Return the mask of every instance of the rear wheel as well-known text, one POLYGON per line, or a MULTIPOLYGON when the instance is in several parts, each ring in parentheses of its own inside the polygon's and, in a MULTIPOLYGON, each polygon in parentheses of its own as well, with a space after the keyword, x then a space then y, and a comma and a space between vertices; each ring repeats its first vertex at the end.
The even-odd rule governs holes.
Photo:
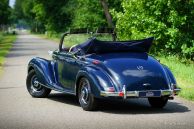
POLYGON ((80 105, 83 109, 84 110, 88 111, 95 110, 97 106, 97 101, 95 97, 91 94, 91 89, 89 80, 86 78, 82 78, 79 83, 78 96, 80 105))
POLYGON ((151 98, 148 98, 148 100, 151 106, 155 108, 162 108, 167 104, 168 100, 168 98, 166 97, 158 97, 154 98, 155 97, 151 98))
POLYGON ((26 82, 27 89, 30 95, 34 97, 40 98, 47 97, 51 91, 51 89, 49 89, 39 84, 37 76, 34 70, 31 70, 28 74, 26 82))

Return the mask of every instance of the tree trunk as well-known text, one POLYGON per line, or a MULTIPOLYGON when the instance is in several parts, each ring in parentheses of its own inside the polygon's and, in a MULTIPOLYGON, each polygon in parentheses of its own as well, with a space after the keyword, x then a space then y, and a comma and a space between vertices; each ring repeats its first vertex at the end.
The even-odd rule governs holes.
POLYGON ((109 27, 114 28, 114 24, 113 24, 111 15, 110 14, 108 6, 106 0, 100 0, 101 3, 103 7, 106 18, 108 23, 109 27))

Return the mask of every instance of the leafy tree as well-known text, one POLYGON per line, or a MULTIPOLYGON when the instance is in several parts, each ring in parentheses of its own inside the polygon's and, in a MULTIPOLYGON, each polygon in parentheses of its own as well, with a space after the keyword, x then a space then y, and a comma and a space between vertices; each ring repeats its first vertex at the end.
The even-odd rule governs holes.
POLYGON ((47 30, 51 31, 53 30, 57 32, 64 31, 69 23, 71 19, 69 19, 70 15, 71 14, 67 14, 64 10, 65 5, 68 3, 68 0, 58 0, 57 2, 54 0, 46 1, 48 0, 36 0, 36 3, 33 9, 34 14, 35 12, 36 18, 37 20, 41 21, 45 21, 45 26, 47 30))
POLYGON ((112 21, 112 17, 109 11, 112 9, 117 10, 115 11, 120 11, 122 10, 121 6, 121 2, 122 0, 84 0, 73 0, 75 4, 74 7, 77 9, 72 11, 73 13, 72 27, 79 28, 89 28, 106 27, 114 27, 115 21, 112 21))
POLYGON ((73 11, 74 15, 72 22, 72 27, 77 28, 93 28, 103 26, 107 26, 107 25, 104 14, 102 7, 99 0, 75 0, 76 4, 75 6, 76 10, 73 11))
POLYGON ((151 36, 154 36, 156 40, 155 45, 156 45, 155 50, 157 49, 157 51, 161 49, 166 51, 170 53, 179 54, 182 56, 184 56, 194 60, 194 21, 193 23, 194 17, 194 1, 188 0, 131 0, 125 0, 122 2, 123 12, 120 12, 113 10, 112 13, 117 21, 116 25, 118 33, 118 37, 121 39, 139 39, 151 36))
POLYGON ((23 19, 24 18, 23 7, 22 7, 24 2, 27 2, 27 0, 16 0, 14 5, 15 15, 17 18, 18 19, 23 19))
POLYGON ((0 3, 0 25, 7 25, 9 23, 9 19, 11 12, 11 10, 9 6, 9 0, 1 0, 0 3))
POLYGON ((90 28, 105 27, 112 22, 111 17, 109 11, 109 6, 110 8, 119 7, 115 4, 118 4, 120 0, 116 2, 113 0, 58 0, 57 2, 54 0, 16 0, 15 9, 16 15, 18 19, 25 19, 27 23, 31 26, 31 30, 33 31, 44 32, 45 30, 49 32, 50 33, 55 33, 62 32, 66 31, 69 27, 78 28, 90 28), (110 16, 107 23, 106 19, 105 14, 110 16))
POLYGON ((69 26, 71 19, 71 13, 68 12, 66 8, 68 8, 67 4, 68 4, 70 0, 58 0, 57 2, 54 0, 49 0, 51 1, 45 0, 16 0, 15 9, 16 15, 19 20, 24 19, 28 22, 31 27, 31 30, 37 32, 43 32, 46 30, 52 33, 63 31, 69 26))

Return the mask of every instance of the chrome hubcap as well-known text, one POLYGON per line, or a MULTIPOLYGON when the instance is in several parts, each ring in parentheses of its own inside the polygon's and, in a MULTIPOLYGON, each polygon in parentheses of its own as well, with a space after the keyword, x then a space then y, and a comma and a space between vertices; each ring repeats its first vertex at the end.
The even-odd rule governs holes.
POLYGON ((85 80, 82 84, 82 87, 80 93, 80 101, 81 103, 86 105, 87 103, 88 105, 89 97, 89 83, 86 81, 85 80))
POLYGON ((82 87, 81 96, 81 101, 85 104, 87 104, 88 98, 88 90, 85 86, 83 89, 82 87))
POLYGON ((38 87, 39 85, 39 83, 36 79, 34 82, 34 87, 38 87))
POLYGON ((31 80, 31 86, 32 92, 39 92, 42 88, 42 87, 39 83, 36 76, 34 75, 31 80))

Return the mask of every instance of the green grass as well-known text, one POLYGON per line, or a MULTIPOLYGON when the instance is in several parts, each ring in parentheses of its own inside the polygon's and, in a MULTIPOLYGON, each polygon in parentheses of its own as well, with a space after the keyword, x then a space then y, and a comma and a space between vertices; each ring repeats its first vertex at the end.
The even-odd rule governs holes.
POLYGON ((43 34, 31 33, 38 36, 42 38, 52 40, 58 42, 60 41, 60 34, 52 36, 50 36, 43 34))
POLYGON ((10 49, 12 46, 12 45, 16 38, 16 35, 2 34, 4 33, 0 32, 0 74, 2 71, 2 67, 5 61, 5 57, 8 53, 10 49))
POLYGON ((169 56, 163 57, 165 56, 161 56, 156 58, 160 59, 160 62, 166 65, 170 68, 177 80, 178 85, 182 90, 180 94, 178 95, 180 96, 189 100, 190 100, 194 101, 194 62, 189 62, 189 61, 186 63, 182 63, 180 59, 179 59, 175 56, 169 56))

